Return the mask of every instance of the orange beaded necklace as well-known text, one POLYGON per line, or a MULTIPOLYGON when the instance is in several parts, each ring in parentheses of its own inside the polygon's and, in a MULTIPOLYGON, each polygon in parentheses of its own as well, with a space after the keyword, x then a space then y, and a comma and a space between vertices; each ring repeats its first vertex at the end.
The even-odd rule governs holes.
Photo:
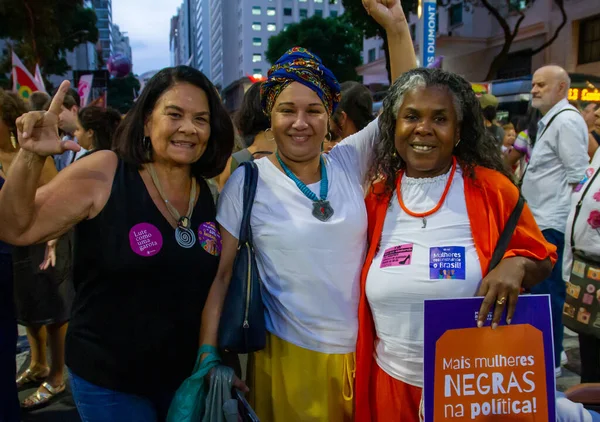
POLYGON ((426 217, 430 216, 439 210, 443 204, 451 186, 456 169, 457 165, 457 159, 453 156, 452 158, 453 160, 451 172, 446 185, 443 193, 439 201, 435 207, 428 211, 420 213, 417 213, 409 210, 405 205, 402 198, 401 189, 401 183, 402 177, 404 173, 404 169, 400 170, 397 177, 396 190, 399 204, 402 210, 407 214, 413 217, 418 218, 422 218, 423 226, 422 228, 426 228, 427 222, 426 217))

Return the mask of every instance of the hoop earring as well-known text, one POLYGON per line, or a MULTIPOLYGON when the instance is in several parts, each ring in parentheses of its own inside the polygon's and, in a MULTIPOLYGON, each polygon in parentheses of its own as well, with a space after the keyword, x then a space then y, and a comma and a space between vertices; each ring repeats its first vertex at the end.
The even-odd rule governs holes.
POLYGON ((325 137, 325 141, 327 142, 331 142, 332 138, 331 132, 329 131, 328 131, 325 137))
POLYGON ((459 143, 460 145, 461 139, 460 139, 456 142, 455 147, 455 148, 458 147, 459 143))
POLYGON ((10 137, 10 141, 13 148, 13 149, 17 149, 18 143, 17 145, 17 141, 13 132, 11 130, 10 137))
POLYGON ((269 126, 269 128, 265 129, 264 133, 265 139, 266 139, 271 142, 274 142, 275 140, 275 138, 272 132, 272 130, 269 126), (269 139, 268 133, 270 133, 270 137, 269 139))
POLYGON ((142 144, 143 148, 146 152, 147 159, 150 160, 151 160, 152 156, 152 148, 151 141, 150 137, 146 136, 145 135, 142 139, 142 144))

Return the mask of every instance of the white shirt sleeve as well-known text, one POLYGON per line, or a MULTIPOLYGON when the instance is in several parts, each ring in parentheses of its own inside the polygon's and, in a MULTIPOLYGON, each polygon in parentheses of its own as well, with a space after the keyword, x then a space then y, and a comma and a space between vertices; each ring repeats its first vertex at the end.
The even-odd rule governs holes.
POLYGON ((243 216, 243 200, 245 172, 244 167, 238 167, 233 173, 227 181, 223 189, 220 194, 217 206, 217 214, 216 218, 218 223, 233 236, 237 239, 239 238, 241 223, 243 216))
POLYGON ((557 155, 562 162, 566 170, 567 176, 567 182, 570 184, 576 184, 581 180, 587 167, 589 162, 588 149, 588 139, 587 132, 582 129, 584 126, 579 125, 586 125, 580 116, 575 116, 578 118, 561 119, 562 121, 558 122, 558 135, 555 139, 558 141, 557 150, 557 155))
POLYGON ((556 417, 557 422, 595 422, 600 418, 596 412, 591 412, 585 409, 582 404, 573 402, 567 399, 563 393, 557 391, 556 396, 556 417))
POLYGON ((356 172, 361 182, 365 180, 366 176, 373 153, 374 145, 379 141, 380 135, 378 120, 377 118, 359 132, 346 138, 330 151, 329 156, 333 159, 339 161, 346 171, 356 172))

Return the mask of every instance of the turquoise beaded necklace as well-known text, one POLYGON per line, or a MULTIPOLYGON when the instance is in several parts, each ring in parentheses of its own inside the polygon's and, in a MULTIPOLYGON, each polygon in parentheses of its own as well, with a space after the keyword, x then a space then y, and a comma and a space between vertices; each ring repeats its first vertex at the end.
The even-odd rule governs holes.
POLYGON ((311 191, 285 164, 282 160, 278 152, 276 152, 276 157, 285 174, 291 179, 305 196, 313 202, 313 208, 312 215, 317 219, 324 222, 329 220, 333 216, 334 211, 327 199, 328 191, 328 179, 326 167, 322 155, 320 158, 321 173, 320 190, 320 198, 317 198, 316 194, 311 191))

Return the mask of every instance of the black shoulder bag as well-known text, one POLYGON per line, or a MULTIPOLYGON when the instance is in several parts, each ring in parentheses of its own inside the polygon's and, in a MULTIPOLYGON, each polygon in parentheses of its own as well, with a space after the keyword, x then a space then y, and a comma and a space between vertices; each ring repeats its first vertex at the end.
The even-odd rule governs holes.
POLYGON ((581 251, 576 249, 574 238, 575 226, 580 213, 583 201, 600 170, 598 168, 588 182, 576 206, 570 236, 573 261, 569 281, 566 286, 566 298, 563 310, 563 324, 568 328, 578 333, 593 336, 600 339, 600 262, 590 259, 581 251))
POLYGON ((500 262, 503 258, 515 230, 517 226, 524 207, 525 201, 523 197, 519 195, 519 199, 507 221, 496 245, 489 266, 488 273, 494 269, 500 262))
POLYGON ((263 303, 261 293, 261 284, 253 247, 250 219, 255 196, 258 179, 258 169, 255 163, 250 160, 241 164, 245 168, 243 214, 239 236, 237 253, 234 262, 231 280, 221 314, 218 333, 218 343, 220 349, 240 354, 244 354, 264 349, 266 342, 266 333, 263 303))

